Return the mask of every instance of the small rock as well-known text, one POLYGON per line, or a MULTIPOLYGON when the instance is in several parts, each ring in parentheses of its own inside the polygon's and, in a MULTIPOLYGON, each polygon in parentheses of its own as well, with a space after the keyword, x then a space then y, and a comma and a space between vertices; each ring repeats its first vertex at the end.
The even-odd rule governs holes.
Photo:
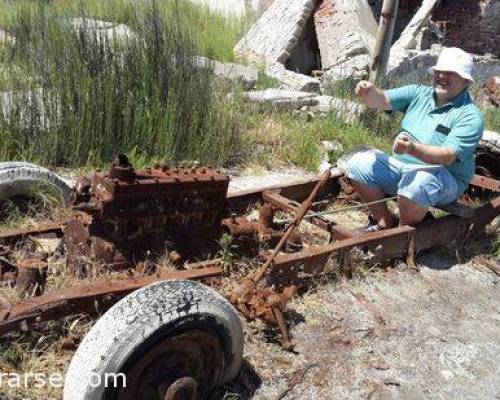
POLYGON ((453 378, 454 376, 452 372, 448 370, 441 370, 440 372, 443 377, 445 380, 449 380, 453 378))

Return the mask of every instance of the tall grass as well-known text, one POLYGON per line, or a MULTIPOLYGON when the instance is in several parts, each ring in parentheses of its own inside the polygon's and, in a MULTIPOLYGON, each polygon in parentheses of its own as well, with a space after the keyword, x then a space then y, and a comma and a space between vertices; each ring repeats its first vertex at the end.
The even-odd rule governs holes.
POLYGON ((491 107, 484 110, 483 111, 484 116, 485 120, 485 128, 496 132, 500 132, 500 109, 498 108, 491 107))
MULTIPOLYGON (((95 165, 111 159, 117 152, 130 152, 151 160, 162 159, 173 161, 188 159, 214 164, 225 164, 238 151, 240 140, 236 117, 224 93, 220 90, 209 72, 196 67, 193 62, 194 55, 199 54, 199 43, 193 35, 189 14, 185 14, 177 0, 143 2, 140 7, 134 2, 120 0, 119 15, 133 31, 132 35, 107 37, 92 27, 92 23, 87 17, 98 8, 87 1, 78 3, 78 15, 83 18, 83 23, 78 29, 66 8, 48 5, 44 2, 21 4, 11 16, 10 31, 16 38, 15 45, 3 49, 4 65, 16 67, 10 77, 11 85, 16 89, 9 117, 0 121, 0 160, 27 159, 46 165, 81 165, 87 163, 95 165)), ((103 1, 102 15, 106 15, 106 6, 118 1, 103 1)))

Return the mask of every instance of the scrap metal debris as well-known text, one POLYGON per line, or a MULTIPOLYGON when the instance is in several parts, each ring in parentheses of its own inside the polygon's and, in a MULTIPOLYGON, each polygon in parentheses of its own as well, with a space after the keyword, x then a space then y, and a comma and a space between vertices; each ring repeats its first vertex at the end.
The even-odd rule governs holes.
POLYGON ((309 180, 286 186, 227 194, 229 178, 210 168, 157 166, 137 172, 125 156, 119 156, 107 174, 99 171, 79 179, 72 196, 73 214, 70 220, 38 227, 0 232, 0 283, 13 286, 29 298, 14 307, 8 301, 0 301, 0 335, 40 322, 64 317, 74 313, 91 313, 102 312, 123 296, 140 287, 162 279, 211 279, 210 285, 221 285, 222 259, 212 259, 208 255, 218 253, 214 245, 224 232, 231 234, 236 252, 264 262, 236 284, 230 283, 227 294, 231 302, 249 319, 260 319, 268 326, 281 331, 281 343, 287 349, 293 348, 286 321, 286 306, 310 276, 321 273, 330 256, 337 256, 339 265, 352 252, 363 255, 372 263, 383 263, 409 254, 411 258, 421 250, 456 241, 460 241, 479 231, 500 214, 500 182, 493 177, 475 176, 471 184, 472 193, 489 193, 488 201, 473 209, 460 203, 446 209, 447 216, 422 223, 416 227, 404 226, 373 233, 362 233, 320 213, 307 214, 317 194, 323 208, 339 199, 344 206, 347 198, 339 193, 344 177, 341 173, 330 176, 326 172, 320 179, 309 180), (118 280, 99 280, 91 284, 43 293, 48 273, 47 256, 60 257, 66 255, 67 271, 77 277, 82 273, 106 265, 113 268, 135 267, 118 280), (312 241, 296 229, 306 214, 322 235, 322 241, 312 241), (277 210, 296 217, 287 226, 275 218, 277 210), (172 267, 181 271, 164 272, 157 260, 166 255, 172 267), (249 205, 259 203, 258 219, 246 215, 249 205), (14 256, 21 243, 31 248, 18 260, 14 256), (198 259, 197 263, 185 264, 187 258, 198 259), (199 250, 204 248, 211 249, 212 253, 199 250))
POLYGON ((161 254, 165 249, 165 243, 169 240, 188 248, 203 238, 216 239, 219 233, 221 221, 225 214, 225 202, 229 179, 215 170, 203 167, 179 168, 170 168, 166 165, 157 165, 153 168, 142 171, 136 171, 124 155, 120 155, 115 161, 107 174, 97 172, 78 181, 73 199, 74 216, 66 224, 67 263, 70 267, 81 273, 85 273, 91 267, 97 264, 105 264, 114 268, 128 267, 139 261, 145 260, 148 256, 161 254))

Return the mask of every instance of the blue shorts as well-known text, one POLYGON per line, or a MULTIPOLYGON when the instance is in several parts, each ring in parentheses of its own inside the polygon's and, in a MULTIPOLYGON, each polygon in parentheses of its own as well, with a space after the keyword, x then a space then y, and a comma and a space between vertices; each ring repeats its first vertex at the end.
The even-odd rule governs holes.
POLYGON ((388 195, 402 195, 426 209, 430 206, 449 204, 456 201, 460 195, 456 178, 443 166, 415 164, 405 163, 382 152, 365 151, 354 155, 349 159, 347 167, 347 177, 370 187, 378 188, 388 195))

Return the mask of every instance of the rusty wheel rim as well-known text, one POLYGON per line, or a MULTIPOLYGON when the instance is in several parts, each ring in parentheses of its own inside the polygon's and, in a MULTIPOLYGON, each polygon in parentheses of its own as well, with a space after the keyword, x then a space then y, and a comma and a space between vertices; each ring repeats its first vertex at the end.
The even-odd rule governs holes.
POLYGON ((223 379, 224 365, 224 353, 220 342, 214 334, 200 330, 192 330, 166 339, 149 350, 133 365, 126 372, 126 388, 121 388, 115 398, 119 400, 163 400, 167 391, 173 384, 186 377, 192 378, 197 384, 198 388, 197 392, 202 396, 212 390, 223 379))

